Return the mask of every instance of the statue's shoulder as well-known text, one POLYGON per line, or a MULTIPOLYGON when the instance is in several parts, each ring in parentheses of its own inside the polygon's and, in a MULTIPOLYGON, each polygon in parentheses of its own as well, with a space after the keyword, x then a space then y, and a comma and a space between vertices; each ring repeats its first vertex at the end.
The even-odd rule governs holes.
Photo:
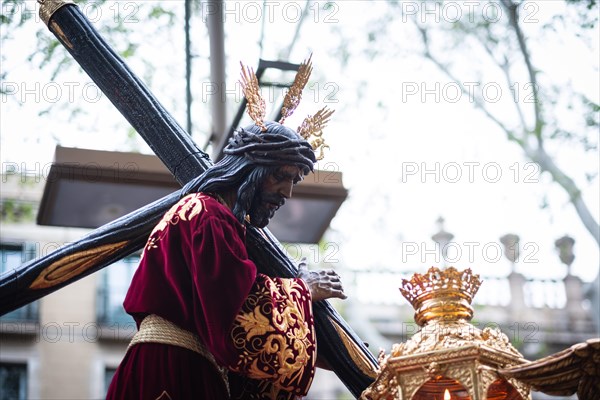
POLYGON ((221 199, 215 196, 200 192, 190 194, 184 197, 179 201, 178 206, 179 210, 185 210, 185 213, 189 216, 187 220, 191 220, 194 217, 215 217, 233 223, 238 224, 237 220, 230 209, 227 207, 221 199))

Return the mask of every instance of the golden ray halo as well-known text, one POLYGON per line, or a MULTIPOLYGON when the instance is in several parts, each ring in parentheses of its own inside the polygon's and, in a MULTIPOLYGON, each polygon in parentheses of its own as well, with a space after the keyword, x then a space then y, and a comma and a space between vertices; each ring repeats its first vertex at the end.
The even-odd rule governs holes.
POLYGON ((297 131, 304 139, 308 141, 315 152, 319 152, 316 157, 319 161, 324 158, 324 149, 329 147, 322 136, 324 127, 325 127, 334 111, 334 110, 329 109, 325 106, 317 112, 314 116, 308 115, 297 129, 297 131))
POLYGON ((266 113, 266 105, 264 100, 261 95, 258 80, 252 68, 246 67, 240 62, 242 70, 241 79, 239 82, 241 84, 244 95, 247 101, 247 111, 249 115, 261 129, 264 133, 267 129, 264 124, 264 120, 266 113))
MULTIPOLYGON (((259 126, 264 133, 267 129, 264 122, 266 112, 266 105, 264 100, 261 95, 258 80, 252 68, 244 66, 240 61, 242 70, 240 83, 245 97, 247 101, 247 112, 257 126, 259 126)), ((320 160, 324 158, 324 149, 329 147, 322 136, 324 128, 329 121, 334 110, 329 109, 325 106, 317 112, 314 116, 308 115, 297 129, 297 133, 302 137, 309 142, 313 150, 317 154, 315 159, 320 160)), ((308 81, 312 72, 312 53, 307 59, 303 61, 298 70, 293 83, 285 96, 281 112, 282 116, 278 123, 282 124, 287 117, 291 116, 300 103, 302 92, 308 81)))
POLYGON ((286 118, 292 115, 295 110, 298 106, 301 100, 303 90, 309 79, 312 72, 312 53, 307 60, 303 61, 299 68, 292 85, 286 94, 281 112, 282 116, 278 123, 283 124, 286 118))

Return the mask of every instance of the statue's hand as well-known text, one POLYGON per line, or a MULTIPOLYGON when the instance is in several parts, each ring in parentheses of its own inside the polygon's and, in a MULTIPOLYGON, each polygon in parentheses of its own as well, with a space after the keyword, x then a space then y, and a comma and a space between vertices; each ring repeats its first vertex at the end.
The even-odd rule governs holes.
POLYGON ((336 298, 345 299, 348 297, 345 294, 339 277, 335 271, 331 269, 327 270, 309 271, 306 261, 304 257, 299 264, 299 269, 297 277, 303 279, 306 283, 311 293, 312 299, 314 301, 318 301, 330 298, 336 298))

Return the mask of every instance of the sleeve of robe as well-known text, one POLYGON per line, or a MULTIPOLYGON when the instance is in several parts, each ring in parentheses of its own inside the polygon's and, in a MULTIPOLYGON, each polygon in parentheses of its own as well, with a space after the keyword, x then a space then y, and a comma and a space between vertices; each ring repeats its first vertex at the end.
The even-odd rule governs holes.
POLYGON ((218 362, 236 372, 254 379, 271 382, 273 391, 283 390, 291 394, 302 396, 308 391, 314 375, 316 348, 310 293, 302 279, 270 278, 256 272, 256 267, 248 257, 244 242, 244 230, 237 221, 208 208, 205 215, 198 219, 198 224, 193 226, 192 251, 189 266, 195 288, 195 293, 202 317, 197 325, 204 325, 205 330, 201 337, 218 362))

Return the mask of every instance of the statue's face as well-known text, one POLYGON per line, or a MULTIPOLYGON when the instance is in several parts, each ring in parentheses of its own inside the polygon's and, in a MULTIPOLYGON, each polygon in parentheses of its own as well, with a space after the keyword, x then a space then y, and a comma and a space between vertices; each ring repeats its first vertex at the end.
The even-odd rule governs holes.
POLYGON ((295 166, 284 166, 279 168, 276 172, 269 176, 262 185, 261 189, 257 192, 252 202, 251 208, 248 212, 251 224, 257 227, 262 228, 266 226, 275 213, 285 202, 285 200, 291 198, 294 185, 301 181, 303 178, 302 170, 295 166))

